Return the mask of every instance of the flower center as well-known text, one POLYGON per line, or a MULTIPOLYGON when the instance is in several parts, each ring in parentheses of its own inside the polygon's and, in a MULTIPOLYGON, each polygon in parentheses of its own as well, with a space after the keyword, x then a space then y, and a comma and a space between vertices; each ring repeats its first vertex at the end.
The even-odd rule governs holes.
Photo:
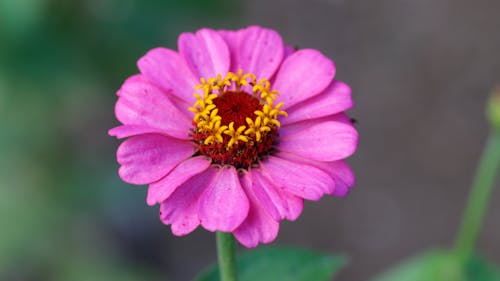
POLYGON ((271 89, 271 83, 266 79, 257 80, 254 74, 244 74, 240 69, 237 74, 230 72, 224 77, 220 75, 209 79, 201 78, 199 85, 195 87, 196 102, 189 110, 195 113, 193 120, 193 127, 191 136, 200 154, 210 157, 215 164, 226 165, 231 165, 239 169, 248 169, 271 151, 280 123, 277 119, 280 115, 287 116, 286 112, 281 110, 283 103, 273 104, 279 92, 271 89))

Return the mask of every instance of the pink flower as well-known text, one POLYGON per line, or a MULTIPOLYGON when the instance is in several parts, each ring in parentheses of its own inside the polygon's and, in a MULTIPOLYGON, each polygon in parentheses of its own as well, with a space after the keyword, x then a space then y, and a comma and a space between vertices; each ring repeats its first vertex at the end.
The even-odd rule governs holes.
POLYGON ((160 204, 160 218, 177 235, 187 235, 200 225, 210 231, 232 232, 241 244, 252 248, 261 243, 270 243, 276 238, 281 219, 296 220, 303 208, 303 200, 318 200, 324 195, 344 196, 354 183, 354 173, 343 160, 353 154, 357 145, 358 134, 344 111, 352 107, 351 90, 345 83, 334 80, 335 68, 333 62, 318 51, 311 49, 296 50, 283 44, 280 35, 272 30, 253 26, 237 31, 202 29, 194 33, 182 33, 178 41, 179 52, 164 48, 153 48, 137 62, 140 73, 127 79, 119 91, 115 111, 117 119, 123 124, 109 131, 110 135, 126 139, 118 149, 119 175, 126 182, 139 185, 149 184, 147 200, 148 205, 160 204))

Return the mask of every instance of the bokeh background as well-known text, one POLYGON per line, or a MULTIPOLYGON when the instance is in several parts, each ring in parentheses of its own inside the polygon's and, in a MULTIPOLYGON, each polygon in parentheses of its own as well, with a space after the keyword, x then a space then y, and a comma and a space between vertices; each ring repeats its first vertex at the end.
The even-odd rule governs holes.
MULTIPOLYGON (((352 85, 356 107, 350 114, 357 119, 361 139, 358 152, 349 160, 357 174, 357 184, 347 198, 325 198, 318 203, 307 203, 302 216, 294 223, 284 222, 275 245, 293 245, 350 255, 350 264, 338 275, 340 281, 365 280, 407 257, 434 246, 449 247, 453 243, 477 161, 488 133, 483 111, 490 89, 500 82, 500 0, 387 0, 375 1, 347 0, 264 0, 242 1, 218 0, 74 0, 0 0, 0 280, 107 280, 189 280, 215 260, 214 235, 201 229, 186 237, 174 237, 158 219, 158 210, 145 205, 146 188, 126 185, 118 179, 115 152, 119 142, 107 135, 107 130, 118 124, 113 115, 115 92, 127 76, 137 72, 135 63, 147 50, 157 46, 176 48, 177 35, 203 27, 236 29, 255 24, 277 29, 288 44, 319 49, 337 62, 337 78, 352 85)), ((497 184, 477 248, 490 260, 500 263, 500 188, 497 184)))

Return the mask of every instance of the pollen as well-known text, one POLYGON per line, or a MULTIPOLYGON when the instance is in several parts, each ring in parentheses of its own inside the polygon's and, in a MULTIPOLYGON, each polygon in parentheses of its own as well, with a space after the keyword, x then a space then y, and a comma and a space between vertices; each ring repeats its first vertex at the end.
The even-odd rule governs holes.
POLYGON ((215 164, 226 165, 232 165, 237 168, 246 169, 256 164, 258 160, 271 153, 280 123, 278 119, 282 116, 286 118, 287 114, 282 108, 283 102, 275 103, 279 92, 272 89, 271 84, 267 79, 258 79, 253 73, 245 73, 240 69, 236 73, 230 72, 224 76, 220 74, 212 78, 200 78, 200 84, 196 86, 194 96, 197 101, 188 110, 194 113, 191 136, 200 154, 210 157, 215 164))

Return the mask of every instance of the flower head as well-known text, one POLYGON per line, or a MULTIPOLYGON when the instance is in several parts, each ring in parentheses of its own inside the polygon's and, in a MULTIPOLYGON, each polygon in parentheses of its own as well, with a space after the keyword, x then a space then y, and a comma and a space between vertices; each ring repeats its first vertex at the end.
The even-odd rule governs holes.
POLYGON ((335 71, 334 63, 318 51, 310 49, 296 50, 283 44, 281 37, 273 30, 253 26, 237 31, 203 29, 193 33, 184 33, 178 39, 178 52, 163 48, 152 49, 138 61, 140 73, 126 80, 119 91, 115 111, 117 119, 123 124, 111 130, 110 135, 126 139, 118 149, 119 175, 126 182, 134 184, 149 184, 147 200, 148 205, 160 204, 160 218, 177 235, 187 235, 200 225, 210 231, 232 232, 241 243, 249 248, 276 239, 281 219, 295 220, 301 213, 304 199, 317 201, 325 194, 343 197, 354 184, 354 175, 344 160, 356 150, 358 135, 344 111, 352 107, 350 87, 334 79, 335 71))

